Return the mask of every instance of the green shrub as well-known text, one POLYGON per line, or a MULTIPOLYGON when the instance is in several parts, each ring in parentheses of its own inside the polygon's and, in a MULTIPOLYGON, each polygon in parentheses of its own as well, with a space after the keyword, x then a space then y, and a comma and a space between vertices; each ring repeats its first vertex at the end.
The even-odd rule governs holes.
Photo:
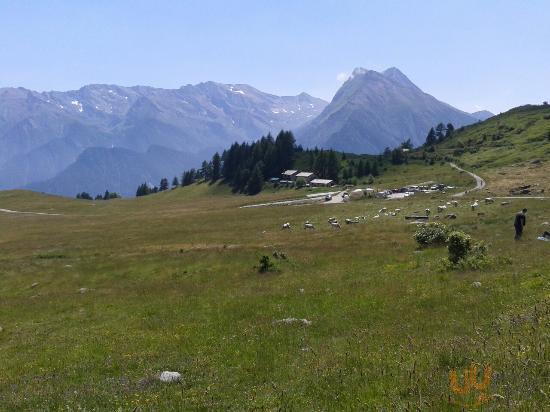
POLYGON ((455 231, 450 233, 448 237, 448 246, 449 258, 450 262, 456 265, 460 261, 464 259, 472 249, 472 237, 463 232, 455 231))
POLYGON ((264 273, 269 271, 273 269, 273 264, 270 259, 268 255, 263 255, 260 259, 260 267, 259 265, 258 270, 260 273, 264 273))
POLYGON ((413 236, 417 243, 418 243, 422 246, 440 245, 444 244, 447 240, 450 229, 446 225, 439 223, 429 223, 424 225, 420 225, 416 231, 413 236))

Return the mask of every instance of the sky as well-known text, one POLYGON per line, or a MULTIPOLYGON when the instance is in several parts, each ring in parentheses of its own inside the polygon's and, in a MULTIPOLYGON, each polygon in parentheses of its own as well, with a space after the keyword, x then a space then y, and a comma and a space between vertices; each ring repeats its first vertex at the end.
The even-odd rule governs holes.
POLYGON ((263 91, 281 95, 294 95, 303 92, 329 100, 356 66, 380 71, 392 66, 397 67, 424 91, 452 105, 469 112, 485 109, 498 113, 519 105, 550 100, 550 0, 513 1, 501 0, 392 1, 356 0, 249 1, 227 0, 170 1, 78 0, 54 1, 0 0, 0 87, 23 87, 39 91, 77 89, 86 84, 101 83, 175 88, 210 80, 225 83, 247 83, 263 91))

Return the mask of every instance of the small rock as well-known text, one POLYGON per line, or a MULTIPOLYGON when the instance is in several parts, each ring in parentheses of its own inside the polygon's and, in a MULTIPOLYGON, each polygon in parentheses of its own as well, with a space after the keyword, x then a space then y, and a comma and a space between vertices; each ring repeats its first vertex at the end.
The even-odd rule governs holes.
POLYGON ((165 382, 179 382, 181 379, 181 375, 179 372, 167 371, 163 371, 160 375, 160 381, 165 382))
POLYGON ((79 293, 83 294, 88 292, 89 290, 88 288, 84 287, 83 287, 79 289, 79 293))
POLYGON ((293 324, 294 323, 301 323, 305 326, 309 326, 313 323, 312 322, 306 319, 301 319, 290 317, 292 318, 287 318, 275 321, 275 323, 293 324))
POLYGON ((545 226, 549 226, 550 224, 550 222, 546 221, 547 222, 543 222, 542 225, 545 226))
POLYGON ((482 286, 481 282, 477 281, 472 283, 472 287, 478 288, 482 286))
POLYGON ((31 287, 32 288, 34 288, 38 286, 39 284, 40 283, 36 282, 32 284, 31 287))
POLYGON ((304 293, 305 289, 304 291, 304 288, 300 288, 299 291, 300 293, 304 293))
POLYGON ((0 326, 0 333, 3 332, 3 328, 4 327, 0 326))

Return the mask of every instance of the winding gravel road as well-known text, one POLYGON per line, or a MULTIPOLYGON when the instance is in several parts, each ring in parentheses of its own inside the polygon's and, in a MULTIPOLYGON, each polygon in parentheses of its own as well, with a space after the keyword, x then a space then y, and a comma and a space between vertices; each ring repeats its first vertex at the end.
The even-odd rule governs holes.
POLYGON ((449 163, 450 166, 460 171, 468 174, 474 178, 476 182, 476 186, 473 188, 453 195, 453 197, 461 197, 468 193, 485 188, 486 184, 485 180, 472 172, 464 170, 453 163, 449 163))

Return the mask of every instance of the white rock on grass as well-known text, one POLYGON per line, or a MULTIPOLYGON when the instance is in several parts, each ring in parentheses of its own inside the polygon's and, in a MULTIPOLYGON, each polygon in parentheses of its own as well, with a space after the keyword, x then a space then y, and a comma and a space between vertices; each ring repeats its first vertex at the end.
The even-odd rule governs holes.
POLYGON ((304 325, 305 326, 310 326, 312 323, 313 322, 306 319, 300 319, 292 317, 291 318, 287 318, 279 320, 276 320, 275 323, 280 324, 280 323, 287 324, 300 323, 304 325))
POLYGON ((181 379, 181 375, 179 372, 167 371, 163 371, 160 375, 160 381, 165 382, 179 382, 181 379))
POLYGON ((481 287, 482 286, 481 282, 477 281, 472 283, 472 287, 477 288, 481 287))
POLYGON ((34 288, 38 286, 40 284, 37 282, 33 282, 35 283, 31 284, 31 288, 34 288))
POLYGON ((3 328, 4 327, 0 326, 0 333, 3 332, 3 328))
POLYGON ((89 290, 88 288, 84 287, 83 287, 79 289, 79 293, 83 294, 88 292, 89 290))

